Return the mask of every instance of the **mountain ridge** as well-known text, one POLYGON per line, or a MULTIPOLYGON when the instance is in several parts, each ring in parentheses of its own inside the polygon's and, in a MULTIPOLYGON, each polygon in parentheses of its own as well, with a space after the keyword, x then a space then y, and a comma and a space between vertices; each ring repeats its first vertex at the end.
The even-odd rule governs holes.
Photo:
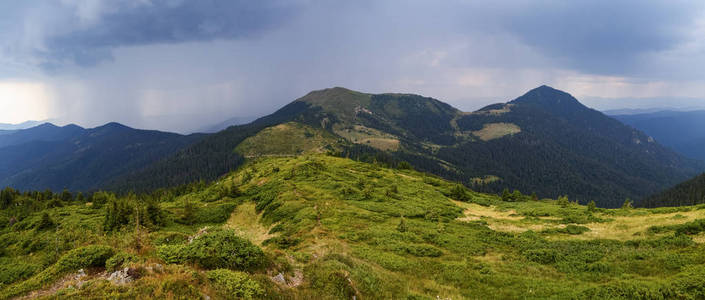
POLYGON ((148 186, 170 186, 200 179, 210 180, 237 168, 245 159, 233 151, 242 141, 268 127, 288 122, 296 122, 328 131, 350 142, 338 155, 369 161, 382 161, 393 165, 405 160, 420 170, 455 180, 482 191, 499 192, 505 188, 514 188, 548 197, 568 194, 585 204, 592 199, 604 206, 618 207, 627 198, 638 199, 692 176, 705 169, 702 163, 686 159, 650 140, 648 136, 582 104, 570 94, 543 85, 507 103, 493 105, 472 113, 466 113, 436 99, 412 94, 369 94, 338 87, 313 91, 291 102, 272 114, 245 125, 231 127, 207 138, 172 157, 116 181, 115 189, 141 189, 142 182, 152 182, 148 186), (159 175, 172 169, 171 164, 175 168, 193 170, 187 178, 172 177, 168 179, 159 175), (489 183, 480 178, 500 178, 489 183))
POLYGON ((0 136, 0 185, 13 187, 20 190, 33 189, 48 189, 57 190, 66 189, 87 191, 103 188, 106 182, 131 170, 151 163, 201 138, 202 135, 185 136, 177 134, 151 130, 139 130, 114 122, 88 129, 72 124, 61 127, 48 123, 29 129, 19 130, 7 136, 0 136))

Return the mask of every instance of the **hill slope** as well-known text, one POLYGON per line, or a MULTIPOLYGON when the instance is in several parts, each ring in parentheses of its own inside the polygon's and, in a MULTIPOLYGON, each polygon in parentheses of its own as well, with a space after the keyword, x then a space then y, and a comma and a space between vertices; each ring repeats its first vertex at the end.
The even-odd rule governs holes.
POLYGON ((661 111, 651 113, 624 115, 615 115, 614 118, 619 120, 624 123, 640 130, 653 137, 660 143, 671 148, 680 153, 686 156, 702 160, 705 160, 705 111, 688 111, 684 112, 670 111, 661 111))
POLYGON ((581 104, 568 94, 543 85, 508 103, 492 105, 473 113, 464 113, 438 100, 412 94, 369 94, 338 88, 314 91, 282 108, 273 114, 246 125, 235 126, 209 137, 174 156, 116 181, 114 188, 143 190, 156 187, 175 185, 201 179, 212 180, 244 163, 244 157, 234 150, 241 142, 268 127, 288 122, 297 122, 313 128, 319 128, 346 140, 347 144, 340 146, 340 155, 368 161, 386 161, 392 166, 401 161, 410 162, 415 168, 461 182, 482 191, 499 192, 506 188, 515 188, 528 193, 535 192, 541 196, 554 197, 565 194, 584 203, 594 199, 601 206, 619 207, 626 198, 638 199, 686 179, 705 169, 704 163, 686 159, 661 146, 644 134, 581 104))
POLYGON ((678 184, 664 191, 655 194, 645 199, 643 205, 647 207, 668 206, 695 205, 705 203, 705 174, 702 174, 693 178, 678 184))
POLYGON ((109 180, 132 170, 141 168, 175 152, 201 138, 200 135, 185 136, 155 131, 137 130, 115 123, 110 123, 100 127, 85 129, 75 126, 58 127, 48 124, 0 136, 0 186, 11 186, 17 189, 47 189, 60 190, 65 188, 73 190, 91 190, 103 187, 109 180))
POLYGON ((233 297, 272 299, 519 299, 698 298, 704 291, 703 223, 705 212, 702 206, 661 209, 595 209, 560 200, 530 201, 522 194, 512 199, 519 202, 504 202, 495 196, 472 192, 447 181, 410 170, 398 170, 322 155, 256 159, 210 185, 193 185, 186 190, 120 198, 100 193, 93 196, 90 203, 51 200, 42 193, 11 196, 0 211, 3 221, 16 216, 13 226, 0 226, 0 239, 3 244, 0 299, 25 295, 31 291, 44 298, 166 298, 173 294, 189 298, 229 299, 233 297), (135 231, 138 211, 141 227, 135 231))

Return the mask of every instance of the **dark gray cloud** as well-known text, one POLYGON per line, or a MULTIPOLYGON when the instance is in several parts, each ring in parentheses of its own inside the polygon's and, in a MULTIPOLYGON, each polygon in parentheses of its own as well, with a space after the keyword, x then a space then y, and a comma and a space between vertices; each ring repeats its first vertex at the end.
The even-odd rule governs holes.
POLYGON ((210 0, 152 0, 150 1, 102 1, 99 6, 81 16, 80 9, 87 4, 79 2, 73 5, 73 18, 58 26, 67 26, 66 30, 47 37, 43 49, 37 51, 38 55, 44 58, 43 67, 56 68, 67 62, 75 63, 81 66, 92 66, 102 61, 112 59, 113 48, 167 43, 167 44, 253 37, 284 23, 302 7, 295 1, 210 0))
POLYGON ((48 115, 89 126, 116 120, 137 127, 187 131, 234 117, 247 117, 265 115, 313 89, 341 86, 368 92, 409 92, 435 97, 468 111, 492 102, 509 100, 538 85, 547 84, 566 90, 579 97, 626 98, 659 97, 670 99, 681 97, 705 97, 705 3, 670 0, 585 1, 533 0, 487 1, 377 0, 249 0, 37 0, 33 1, 0 1, 0 85, 13 92, 12 81, 21 81, 24 87, 42 87, 42 93, 51 104, 48 115))
POLYGON ((462 13, 467 14, 466 27, 470 32, 481 31, 499 35, 511 35, 523 44, 532 47, 545 56, 553 60, 555 64, 591 73, 608 74, 626 74, 644 71, 644 56, 673 49, 689 41, 692 30, 698 20, 703 17, 704 2, 669 0, 622 0, 618 1, 586 0, 565 1, 557 0, 521 1, 500 1, 496 3, 478 2, 463 5, 465 9, 462 13))

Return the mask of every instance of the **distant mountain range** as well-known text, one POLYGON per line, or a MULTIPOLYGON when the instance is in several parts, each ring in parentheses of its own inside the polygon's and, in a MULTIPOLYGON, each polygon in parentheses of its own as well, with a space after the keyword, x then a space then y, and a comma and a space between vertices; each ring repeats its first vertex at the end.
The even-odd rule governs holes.
POLYGON ((642 131, 651 136, 660 143, 671 148, 684 155, 695 159, 705 160, 705 110, 698 111, 660 111, 656 112, 624 115, 613 115, 612 117, 624 123, 642 131))
POLYGON ((117 123, 111 123, 95 128, 87 129, 74 125, 60 127, 47 123, 32 128, 14 131, 0 136, 0 186, 9 186, 23 190, 63 189, 78 190, 94 190, 106 186, 108 181, 134 170, 139 169, 175 152, 202 138, 202 134, 186 136, 164 132, 132 129, 117 123))
POLYGON ((594 199, 601 206, 619 206, 627 198, 640 199, 693 176, 705 169, 703 162, 684 157, 662 146, 647 135, 599 112, 585 107, 570 95, 543 85, 510 102, 491 105, 473 113, 464 113, 443 102, 431 98, 409 94, 369 94, 338 88, 314 91, 272 114, 245 125, 234 126, 205 138, 152 165, 117 179, 110 185, 114 189, 126 190, 131 189, 142 190, 185 183, 201 179, 210 180, 236 168, 257 149, 269 149, 262 155, 293 155, 313 151, 325 151, 361 160, 374 161, 395 165, 402 161, 410 162, 415 168, 461 182, 481 191, 498 192, 506 188, 515 189, 545 197, 554 197, 565 194, 584 203, 594 199), (304 148, 290 143, 301 144, 300 138, 309 138, 317 144, 327 141, 328 145, 304 148), (278 148, 264 147, 271 144, 282 145, 278 148), (323 134, 319 130, 327 131, 331 136, 323 134))
POLYGON ((194 132, 201 133, 215 133, 226 129, 231 126, 246 124, 251 122, 257 118, 254 117, 233 117, 235 118, 230 118, 226 120, 219 123, 203 127, 194 132))
POLYGON ((16 130, 25 129, 37 126, 47 122, 48 121, 27 121, 17 124, 0 123, 0 134, 2 134, 2 131, 12 131, 16 130))

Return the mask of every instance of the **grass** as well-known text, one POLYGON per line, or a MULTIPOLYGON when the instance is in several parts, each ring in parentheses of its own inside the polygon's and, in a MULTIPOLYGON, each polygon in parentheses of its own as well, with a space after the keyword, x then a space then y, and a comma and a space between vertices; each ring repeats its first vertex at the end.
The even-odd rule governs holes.
POLYGON ((225 226, 234 230, 239 235, 249 240, 258 245, 262 245, 264 241, 274 237, 277 234, 269 234, 270 231, 273 226, 268 227, 261 224, 261 215, 256 212, 254 203, 244 203, 235 209, 225 226))
POLYGON ((487 123, 489 124, 484 124, 482 129, 477 131, 471 132, 480 139, 484 141, 487 141, 500 138, 509 135, 520 133, 521 129, 517 125, 510 123, 487 123))
POLYGON ((354 143, 363 144, 382 150, 389 150, 394 151, 399 149, 400 143, 398 138, 390 134, 371 128, 360 125, 347 126, 347 127, 339 125, 334 126, 334 132, 338 135, 354 143))
MULTIPOLYGON (((213 299, 225 299, 229 292, 255 298, 341 299, 360 298, 405 299, 455 299, 688 298, 697 298, 705 293, 702 282, 705 277, 705 236, 698 227, 705 211, 699 207, 647 209, 597 209, 590 211, 586 206, 546 199, 537 201, 504 202, 497 196, 466 191, 466 203, 452 198, 459 193, 457 184, 411 170, 398 170, 317 154, 290 157, 271 157, 252 160, 236 172, 182 195, 164 198, 160 203, 167 220, 165 224, 151 228, 140 238, 141 248, 136 248, 134 226, 128 225, 115 232, 102 232, 103 210, 76 203, 34 212, 0 231, 6 262, 27 263, 27 268, 6 268, 8 281, 0 291, 2 298, 51 287, 60 276, 44 277, 42 269, 56 269, 70 250, 81 246, 102 245, 123 251, 111 262, 130 256, 125 265, 140 272, 141 277, 128 285, 116 286, 99 275, 89 275, 81 288, 62 288, 46 297, 87 298, 168 298, 209 296, 213 299), (260 270, 207 270, 193 263, 170 264, 159 258, 158 249, 182 249, 201 231, 213 232, 225 227, 264 249, 266 262, 260 270), (186 203, 190 203, 197 211, 225 210, 216 218, 197 217, 192 223, 176 222, 184 213, 186 203), (32 228, 46 210, 58 227, 39 231, 32 228), (271 279, 279 273, 285 282, 277 283, 271 279)), ((61 271, 70 274, 76 271, 77 265, 61 271)), ((207 255, 207 247, 201 247, 202 255, 207 255)), ((11 211, 0 211, 5 217, 11 211)))
POLYGON ((315 128, 294 122, 289 122, 267 128, 255 135, 246 139, 236 147, 236 151, 249 158, 261 156, 294 156, 306 153, 324 153, 328 151, 333 150, 338 142, 338 138, 326 131, 319 128, 315 128))

